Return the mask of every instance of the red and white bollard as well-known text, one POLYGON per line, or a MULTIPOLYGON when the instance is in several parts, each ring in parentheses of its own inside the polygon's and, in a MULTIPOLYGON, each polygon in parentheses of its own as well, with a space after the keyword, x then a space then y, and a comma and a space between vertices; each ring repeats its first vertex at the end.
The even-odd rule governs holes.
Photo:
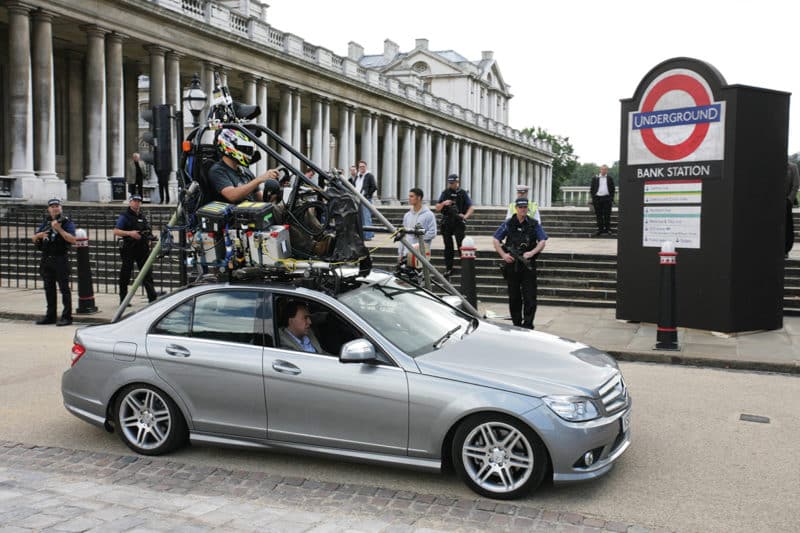
POLYGON ((678 254, 675 250, 674 243, 665 240, 659 253, 660 261, 660 274, 659 307, 657 330, 657 343, 654 349, 676 351, 680 349, 677 342, 676 312, 675 297, 676 293, 675 282, 675 270, 678 254))
POLYGON ((460 272, 461 278, 461 293, 473 307, 477 307, 476 280, 475 266, 476 252, 477 250, 474 241, 471 237, 464 237, 460 250, 461 254, 460 272))

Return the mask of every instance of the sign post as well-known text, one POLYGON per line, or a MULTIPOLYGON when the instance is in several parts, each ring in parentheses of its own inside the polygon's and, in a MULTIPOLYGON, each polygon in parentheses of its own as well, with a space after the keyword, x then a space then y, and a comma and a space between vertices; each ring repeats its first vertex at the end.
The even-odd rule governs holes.
POLYGON ((673 58, 656 66, 642 78, 631 99, 622 100, 619 204, 617 318, 656 323, 659 272, 651 257, 664 241, 672 241, 681 255, 681 268, 676 273, 678 326, 730 332, 782 327, 783 276, 784 186, 788 138, 789 93, 739 85, 728 85, 720 73, 710 64, 690 58, 673 58))

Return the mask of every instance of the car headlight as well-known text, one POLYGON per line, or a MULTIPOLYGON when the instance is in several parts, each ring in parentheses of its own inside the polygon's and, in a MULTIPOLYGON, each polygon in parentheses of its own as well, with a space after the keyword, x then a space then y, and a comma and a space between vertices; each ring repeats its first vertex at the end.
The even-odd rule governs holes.
POLYGON ((573 422, 587 421, 598 417, 598 411, 593 401, 587 398, 567 396, 546 396, 542 399, 552 411, 562 419, 573 422))

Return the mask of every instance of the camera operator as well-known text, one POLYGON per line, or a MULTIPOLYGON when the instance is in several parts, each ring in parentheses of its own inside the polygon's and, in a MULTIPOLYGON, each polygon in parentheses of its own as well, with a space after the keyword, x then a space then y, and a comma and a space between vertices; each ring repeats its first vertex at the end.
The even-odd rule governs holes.
POLYGON ((467 192, 459 188, 460 180, 458 175, 450 174, 447 178, 448 187, 441 194, 434 210, 442 213, 441 222, 441 230, 444 241, 445 278, 449 279, 452 273, 455 249, 460 249, 465 233, 466 221, 472 214, 475 209, 467 192), (453 247, 453 236, 456 241, 456 248, 453 247))
MULTIPOLYGON (((126 211, 119 215, 113 234, 120 239, 119 246, 122 263, 119 278, 119 291, 120 303, 127 296, 134 260, 141 270, 147 259, 150 252, 150 243, 155 240, 151 227, 141 210, 142 196, 135 194, 130 197, 129 206, 126 211)), ((143 285, 147 294, 149 303, 153 301, 158 297, 154 284, 151 272, 148 272, 144 278, 143 285)))
POLYGON ((35 323, 41 325, 54 323, 58 326, 66 326, 72 324, 71 291, 69 283, 70 268, 68 258, 68 252, 71 245, 75 244, 75 227, 72 221, 66 216, 62 214, 62 208, 60 200, 55 198, 48 201, 47 215, 32 237, 32 241, 42 253, 40 268, 40 273, 43 279, 47 305, 46 315, 35 323), (57 311, 56 282, 61 293, 63 309, 61 319, 56 321, 57 311))
POLYGON ((209 171, 209 180, 213 188, 213 197, 209 200, 230 203, 239 203, 246 200, 257 201, 262 201, 262 192, 258 189, 268 179, 277 179, 279 175, 277 169, 271 169, 256 178, 248 167, 256 161, 255 155, 254 144, 245 134, 233 129, 222 129, 217 138, 217 146, 222 158, 212 165, 209 171))
POLYGON ((517 198, 515 202, 516 215, 503 222, 494 235, 493 240, 494 248, 503 260, 503 272, 507 282, 509 297, 509 309, 514 325, 534 330, 533 323, 537 305, 537 279, 535 258, 542 251, 548 238, 541 226, 535 219, 528 217, 528 198, 517 198), (524 303, 524 316, 521 311, 524 303))

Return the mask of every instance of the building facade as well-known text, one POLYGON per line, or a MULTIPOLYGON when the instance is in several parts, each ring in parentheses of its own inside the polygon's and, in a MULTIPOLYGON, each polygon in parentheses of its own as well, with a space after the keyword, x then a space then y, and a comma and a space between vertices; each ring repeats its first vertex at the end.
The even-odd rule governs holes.
MULTIPOLYGON (((130 173, 130 155, 139 150, 140 108, 167 103, 184 110, 185 125, 192 121, 181 97, 197 73, 210 102, 216 74, 230 89, 234 99, 262 107, 258 122, 271 128, 322 168, 345 168, 362 158, 378 179, 380 201, 392 204, 406 198, 408 189, 417 186, 432 200, 445 188, 446 175, 457 172, 477 205, 506 205, 517 182, 528 183, 539 205, 550 205, 552 156, 549 146, 507 126, 510 93, 490 52, 474 63, 451 51, 431 52, 425 39, 418 40, 414 49, 402 55, 391 40, 384 43, 386 62, 373 62, 355 42, 344 57, 272 27, 267 21, 265 4, 250 0, 1 0, 0 27, 9 38, 0 44, 0 81, 3 117, 0 132, 0 195, 38 203, 51 197, 104 202, 111 201, 111 180, 130 173), (146 91, 146 101, 140 102, 140 86, 146 91)), ((275 161, 263 160, 256 170, 264 170, 275 161)), ((293 161, 285 149, 280 155, 293 161)))

